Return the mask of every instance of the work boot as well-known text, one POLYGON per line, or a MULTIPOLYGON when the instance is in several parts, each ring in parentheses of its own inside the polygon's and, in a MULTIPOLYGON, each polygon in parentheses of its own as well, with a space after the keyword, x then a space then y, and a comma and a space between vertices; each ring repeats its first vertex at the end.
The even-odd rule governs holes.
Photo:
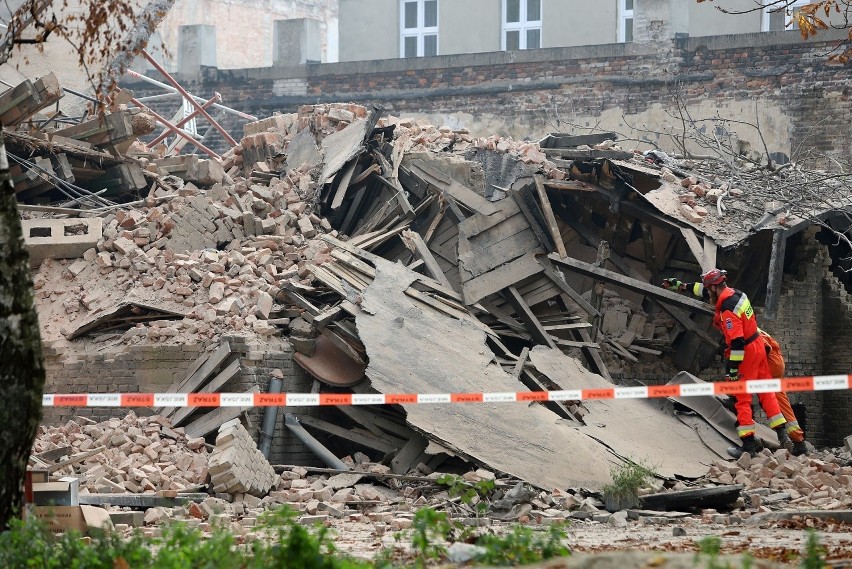
POLYGON ((748 453, 753 459, 758 453, 756 442, 754 436, 742 437, 742 447, 731 447, 727 448, 728 454, 735 459, 739 459, 744 453, 748 453))
POLYGON ((793 443, 788 434, 784 425, 774 428, 774 430, 777 436, 780 447, 792 452, 793 447, 793 443))
POLYGON ((793 456, 797 456, 806 455, 808 451, 805 441, 801 441, 793 442, 791 452, 793 456))

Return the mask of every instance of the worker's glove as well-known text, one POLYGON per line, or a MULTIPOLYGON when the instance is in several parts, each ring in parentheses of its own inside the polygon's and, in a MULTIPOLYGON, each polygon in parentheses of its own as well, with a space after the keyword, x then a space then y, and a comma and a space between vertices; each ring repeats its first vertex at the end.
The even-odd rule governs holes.
POLYGON ((740 376, 738 372, 729 372, 725 377, 725 381, 740 381, 740 376))
POLYGON ((677 291, 685 290, 686 286, 684 283, 675 278, 667 278, 662 282, 662 287, 666 289, 673 289, 677 291))

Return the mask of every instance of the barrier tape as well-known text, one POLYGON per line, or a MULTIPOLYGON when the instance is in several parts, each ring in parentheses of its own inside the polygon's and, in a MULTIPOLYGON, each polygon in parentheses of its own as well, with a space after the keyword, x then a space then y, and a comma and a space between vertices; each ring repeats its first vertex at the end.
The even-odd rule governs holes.
POLYGON ((602 388, 549 391, 447 393, 422 394, 404 393, 384 394, 322 393, 127 393, 69 394, 43 394, 43 406, 50 407, 267 407, 271 406, 286 407, 462 403, 490 403, 627 399, 641 399, 748 394, 771 392, 802 392, 852 389, 852 375, 831 375, 777 379, 671 385, 602 388))

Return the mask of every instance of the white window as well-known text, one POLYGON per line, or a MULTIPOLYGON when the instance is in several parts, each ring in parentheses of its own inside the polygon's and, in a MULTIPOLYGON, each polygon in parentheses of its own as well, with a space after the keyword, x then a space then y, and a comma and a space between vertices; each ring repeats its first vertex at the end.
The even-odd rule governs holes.
POLYGON ((502 19, 503 23, 502 38, 502 50, 510 50, 538 49, 542 47, 542 0, 503 0, 502 19))
POLYGON ((618 29, 617 38, 618 42, 633 42, 634 0, 619 0, 618 11, 618 29))
POLYGON ((808 0, 796 0, 785 6, 782 4, 766 8, 762 15, 762 31, 774 31, 795 30, 799 29, 798 25, 791 21, 794 12, 800 7, 812 3, 808 0))
POLYGON ((401 18, 400 25, 401 29, 400 56, 406 58, 438 55, 438 0, 401 0, 401 18))

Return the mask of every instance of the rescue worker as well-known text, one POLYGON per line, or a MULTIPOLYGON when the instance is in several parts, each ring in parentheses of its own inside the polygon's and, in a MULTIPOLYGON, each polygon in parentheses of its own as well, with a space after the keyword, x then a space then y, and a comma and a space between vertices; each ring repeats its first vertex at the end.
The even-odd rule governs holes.
MULTIPOLYGON (((805 455, 808 451, 805 441, 806 437, 804 432, 799 423, 790 403, 788 396, 783 392, 777 392, 776 396, 782 413, 786 420, 786 433, 782 434, 778 431, 780 445, 788 450, 795 456, 805 455)), ((780 379, 784 377, 785 369, 785 360, 779 343, 766 331, 758 329, 764 342, 767 355, 767 360, 771 376, 780 379)), ((700 283, 683 283, 674 278, 668 278, 664 284, 664 288, 673 288, 679 291, 687 290, 708 301, 708 295, 704 292, 703 287, 700 283)), ((717 314, 714 320, 714 326, 724 333, 717 314)), ((735 406, 731 403, 730 410, 736 412, 735 406)), ((734 403, 734 398, 726 398, 734 403)))
MULTIPOLYGON (((805 443, 805 434, 798 421, 787 396, 785 392, 777 392, 776 396, 782 413, 787 421, 786 426, 787 435, 792 442, 790 452, 795 456, 807 454, 807 447, 805 443)), ((773 337, 763 330, 758 329, 765 344, 769 368, 772 378, 784 378, 785 368, 785 361, 779 344, 773 337)))
MULTIPOLYGON (((758 330, 757 321, 748 298, 743 292, 727 286, 727 272, 714 268, 703 274, 700 282, 682 283, 674 279, 667 279, 662 286, 682 291, 689 290, 695 295, 709 300, 715 307, 714 323, 719 327, 724 335, 727 348, 726 381, 745 381, 771 378, 764 342, 758 330)), ((753 417, 750 394, 736 394, 737 431, 742 443, 742 448, 729 448, 728 453, 735 459, 747 452, 754 458, 758 451, 755 435, 756 426, 753 417)), ((786 420, 781 412, 775 393, 760 393, 757 398, 780 442, 786 434, 785 429, 786 420)))

